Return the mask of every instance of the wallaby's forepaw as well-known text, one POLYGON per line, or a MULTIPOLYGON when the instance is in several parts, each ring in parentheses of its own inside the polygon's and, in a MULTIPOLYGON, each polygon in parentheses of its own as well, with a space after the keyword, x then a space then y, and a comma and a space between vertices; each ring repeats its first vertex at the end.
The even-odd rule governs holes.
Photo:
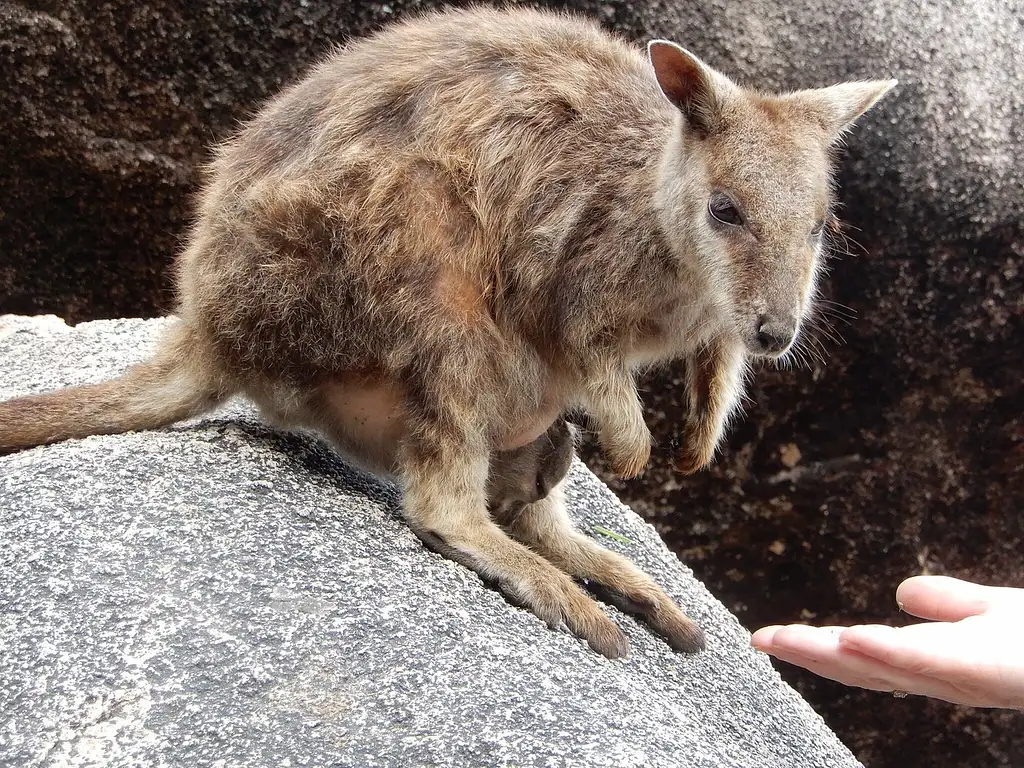
POLYGON ((684 451, 676 461, 675 467, 680 473, 688 475, 695 474, 710 464, 710 458, 705 458, 691 451, 684 451))
POLYGON ((683 474, 693 474, 708 466, 714 459, 716 443, 712 440, 703 437, 695 431, 686 430, 681 451, 674 467, 683 474))
POLYGON ((602 435, 601 444, 613 471, 619 476, 624 479, 634 478, 643 472, 649 462, 651 451, 651 437, 649 431, 644 427, 642 432, 625 438, 621 435, 611 436, 602 435))

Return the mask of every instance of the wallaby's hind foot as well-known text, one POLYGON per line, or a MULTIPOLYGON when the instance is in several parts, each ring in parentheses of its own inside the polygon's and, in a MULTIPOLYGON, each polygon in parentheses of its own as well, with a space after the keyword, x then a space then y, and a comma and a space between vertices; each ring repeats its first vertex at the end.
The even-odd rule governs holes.
POLYGON ((437 531, 443 526, 424 527, 410 519, 410 526, 426 545, 440 554, 475 571, 483 580, 499 589, 511 603, 529 610, 554 630, 564 623, 572 633, 586 641, 593 650, 611 659, 621 658, 627 654, 629 648, 626 636, 589 596, 567 575, 535 553, 511 539, 493 522, 477 520, 470 524, 455 526, 449 523, 444 534, 437 531))
POLYGON ((508 525, 510 535, 542 556, 569 575, 596 583, 612 604, 627 612, 640 615, 653 631, 665 638, 673 650, 691 653, 704 650, 705 642, 703 632, 652 579, 624 557, 602 547, 576 529, 565 511, 562 487, 556 487, 546 498, 525 507, 508 525))
MULTIPOLYGON (((489 516, 486 491, 489 459, 486 451, 470 449, 475 441, 470 430, 460 439, 433 420, 421 422, 409 435, 403 446, 401 463, 405 495, 405 514, 410 526, 423 541, 450 558, 474 570, 485 580, 493 583, 515 603, 525 606, 552 628, 564 622, 571 632, 584 640, 596 651, 610 658, 619 658, 628 652, 628 643, 623 633, 595 602, 567 575, 528 547, 511 539, 489 516)), ((455 422, 451 415, 444 423, 449 426, 455 422)))
POLYGON ((202 365, 203 355, 199 354, 190 330, 180 322, 166 333, 153 359, 130 367, 120 378, 101 383, 81 386, 0 402, 0 454, 60 441, 96 435, 158 428, 210 410, 226 396, 221 383, 202 365))
POLYGON ((616 589, 607 586, 596 579, 590 582, 592 589, 599 598, 615 606, 624 612, 636 616, 646 623, 653 632, 663 638, 674 651, 687 653, 696 653, 705 649, 706 643, 704 634, 700 627, 691 619, 655 584, 632 592, 628 595, 616 589))
MULTIPOLYGON (((570 426, 561 417, 538 439, 521 449, 492 455, 488 483, 488 502, 492 518, 516 539, 569 575, 591 580, 597 592, 625 612, 640 616, 677 651, 694 652, 704 648, 704 639, 701 631, 650 578, 624 558, 603 548, 576 530, 565 512, 562 485, 570 467, 575 445, 575 436, 570 426)), ((600 635, 592 647, 613 658, 626 653, 625 638, 621 632, 612 633, 595 626, 590 632, 600 635)))

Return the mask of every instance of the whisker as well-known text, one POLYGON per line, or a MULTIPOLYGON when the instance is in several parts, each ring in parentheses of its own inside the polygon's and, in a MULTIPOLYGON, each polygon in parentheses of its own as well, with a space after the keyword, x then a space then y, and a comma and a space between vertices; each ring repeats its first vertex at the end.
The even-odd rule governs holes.
POLYGON ((829 321, 827 317, 822 315, 817 318, 814 327, 815 333, 823 335, 833 343, 837 345, 846 343, 845 339, 839 331, 829 321))
POLYGON ((810 337, 810 341, 814 344, 814 355, 823 366, 825 365, 829 354, 828 350, 824 344, 818 336, 815 334, 810 337))
POLYGON ((812 333, 802 345, 801 350, 805 364, 808 370, 814 370, 816 362, 822 365, 825 365, 825 355, 816 348, 820 348, 820 343, 816 335, 812 333))
POLYGON ((842 303, 819 296, 815 301, 830 312, 837 313, 852 318, 856 318, 858 314, 856 310, 842 303))

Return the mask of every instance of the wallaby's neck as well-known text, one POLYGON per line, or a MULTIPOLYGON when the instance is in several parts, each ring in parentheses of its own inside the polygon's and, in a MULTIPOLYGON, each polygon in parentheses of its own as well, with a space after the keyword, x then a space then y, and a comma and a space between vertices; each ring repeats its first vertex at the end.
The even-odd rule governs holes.
POLYGON ((660 126, 662 138, 660 151, 648 151, 649 159, 642 169, 622 181, 633 188, 622 198, 629 203, 621 212, 620 238, 625 242, 633 241, 637 247, 621 254, 620 258, 632 262, 629 269, 633 276, 637 310, 636 327, 641 330, 630 340, 634 348, 626 353, 640 364, 651 364, 676 358, 722 334, 729 324, 729 308, 715 305, 707 272, 698 265, 692 231, 669 231, 663 213, 665 205, 673 203, 664 196, 694 194, 685 179, 665 185, 666 163, 673 168, 687 167, 684 154, 689 150, 678 136, 679 126, 669 122, 660 126))

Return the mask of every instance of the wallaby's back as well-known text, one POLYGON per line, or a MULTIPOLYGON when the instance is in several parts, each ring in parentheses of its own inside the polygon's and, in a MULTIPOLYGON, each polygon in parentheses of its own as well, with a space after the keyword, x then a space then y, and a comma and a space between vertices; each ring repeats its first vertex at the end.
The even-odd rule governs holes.
MULTIPOLYGON (((182 265, 183 317, 205 333, 235 371, 311 380, 329 370, 399 370, 442 341, 441 322, 456 306, 464 315, 493 317, 502 331, 523 335, 536 347, 554 346, 563 330, 558 293, 597 279, 596 270, 566 250, 584 245, 597 220, 614 227, 616 198, 649 197, 664 134, 672 120, 672 107, 660 96, 641 52, 604 34, 595 23, 526 11, 479 10, 426 16, 353 43, 323 62, 303 81, 277 98, 218 152, 201 208, 201 218, 182 265)), ((621 285, 627 302, 644 276, 628 250, 607 246, 599 277, 607 295, 621 285)))
MULTIPOLYGON (((440 356, 459 339, 461 323, 493 318, 506 328, 518 325, 533 344, 555 343, 559 318, 546 307, 565 266, 543 256, 574 234, 563 229, 567 208, 584 208, 616 187, 625 195, 647 191, 650 178, 634 179, 607 154, 610 146, 633 147, 633 170, 657 155, 660 130, 671 122, 671 110, 652 87, 643 55, 584 20, 521 9, 510 13, 480 8, 469 12, 430 14, 350 44, 325 59, 309 76, 274 99, 217 152, 207 174, 190 240, 177 265, 180 323, 153 358, 112 381, 0 403, 0 451, 10 451, 65 439, 163 426, 207 410, 234 391, 265 392, 281 384, 301 389, 339 371, 397 371, 440 356), (454 326, 447 322, 453 309, 462 315, 454 326), (396 285, 407 297, 396 302, 396 285), (517 258, 525 250, 538 258, 517 258)), ((492 371, 496 380, 539 380, 545 363, 524 346, 504 356, 502 333, 494 333, 495 359, 518 359, 508 371, 492 371)), ((636 270, 610 260, 604 284, 635 282, 636 270)))

